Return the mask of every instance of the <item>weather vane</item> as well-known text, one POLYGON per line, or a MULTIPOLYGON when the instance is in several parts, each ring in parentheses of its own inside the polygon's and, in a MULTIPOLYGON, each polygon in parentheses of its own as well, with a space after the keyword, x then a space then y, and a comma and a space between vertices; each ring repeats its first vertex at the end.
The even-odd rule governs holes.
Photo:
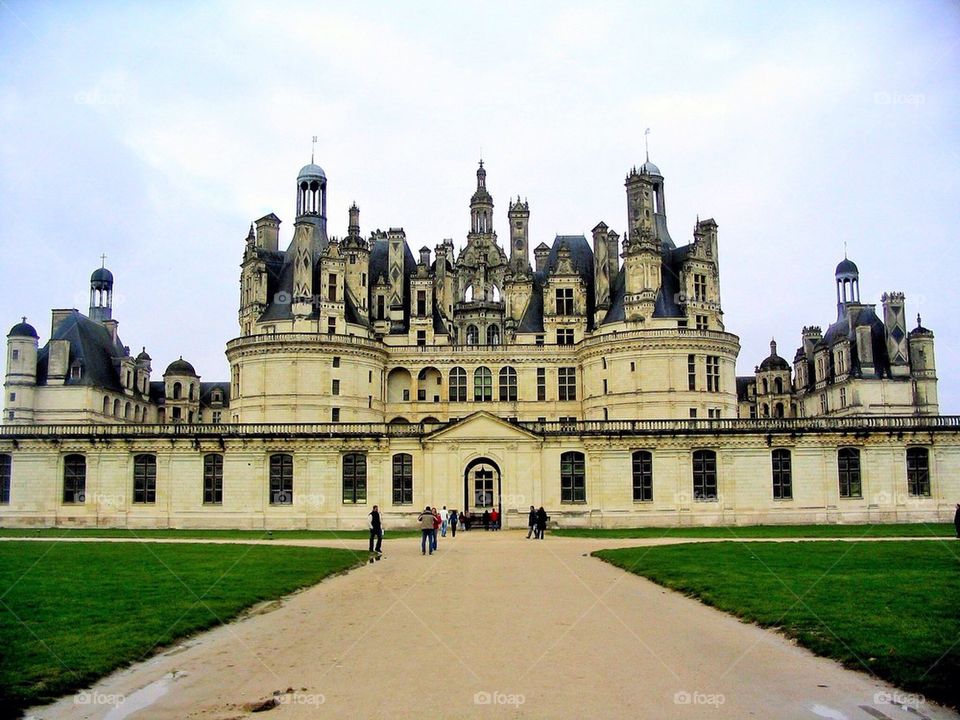
POLYGON ((105 266, 105 260, 107 259, 107 255, 105 254, 100 255, 102 263, 101 266, 103 269, 105 266))

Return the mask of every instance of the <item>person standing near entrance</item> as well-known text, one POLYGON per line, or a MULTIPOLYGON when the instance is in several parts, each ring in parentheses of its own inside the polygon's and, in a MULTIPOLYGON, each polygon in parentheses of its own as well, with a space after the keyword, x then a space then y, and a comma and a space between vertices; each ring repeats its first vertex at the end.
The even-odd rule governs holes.
POLYGON ((539 537, 537 527, 537 509, 531 504, 528 517, 528 531, 527 540, 534 536, 534 540, 539 537))
POLYGON ((426 556, 428 545, 431 556, 433 552, 434 530, 434 524, 435 518, 430 506, 426 506, 423 512, 419 513, 418 520, 422 535, 421 544, 421 554, 426 556))
POLYGON ((450 514, 446 506, 443 506, 441 513, 441 537, 446 537, 446 534, 450 518, 450 514))
POLYGON ((493 531, 499 530, 500 515, 496 507, 491 510, 490 517, 491 527, 493 531))
POLYGON ((370 533, 369 542, 369 553, 375 553, 378 557, 382 554, 381 550, 383 535, 382 523, 379 511, 378 506, 374 505, 373 510, 369 513, 368 525, 370 533))
POLYGON ((456 537, 456 532, 459 519, 457 509, 450 509, 450 525, 452 537, 456 537))
POLYGON ((482 517, 482 521, 483 525, 485 531, 489 531, 490 527, 490 515, 489 510, 484 510, 482 517))
POLYGON ((545 534, 548 519, 548 515, 542 505, 537 511, 537 531, 538 539, 543 539, 545 534))

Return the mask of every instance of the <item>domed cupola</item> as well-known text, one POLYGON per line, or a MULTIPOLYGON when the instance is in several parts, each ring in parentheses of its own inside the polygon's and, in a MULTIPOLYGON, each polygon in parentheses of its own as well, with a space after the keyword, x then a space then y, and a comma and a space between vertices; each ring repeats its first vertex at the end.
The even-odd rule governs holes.
MULTIPOLYGON (((90 280, 90 291, 89 318, 100 323, 112 319, 112 304, 114 277, 112 273, 102 265, 92 273, 90 280)), ((103 256, 104 262, 107 257, 103 256)))
POLYGON ((480 160, 477 172, 477 187, 471 198, 471 234, 490 234, 494 231, 492 227, 493 219, 493 199, 486 186, 486 171, 483 164, 483 160, 480 160))
POLYGON ((860 304, 859 281, 859 270, 854 262, 845 257, 837 266, 835 272, 837 294, 838 320, 845 315, 846 304, 860 304))
POLYGON ((8 334, 7 338, 20 337, 38 339, 38 334, 33 326, 26 322, 26 317, 23 317, 21 322, 13 326, 8 334))
POLYGON ((297 217, 308 216, 326 217, 326 194, 327 180, 324 170, 319 166, 315 164, 311 160, 310 164, 304 166, 298 174, 297 183, 297 217))
POLYGON ((786 360, 777 354, 777 344, 775 340, 771 340, 770 347, 771 352, 767 358, 763 360, 759 367, 760 371, 783 370, 790 371, 790 366, 786 360))
POLYGON ((198 377, 194 368, 189 362, 184 360, 182 356, 177 360, 173 361, 167 368, 163 376, 175 376, 173 375, 183 376, 198 377))

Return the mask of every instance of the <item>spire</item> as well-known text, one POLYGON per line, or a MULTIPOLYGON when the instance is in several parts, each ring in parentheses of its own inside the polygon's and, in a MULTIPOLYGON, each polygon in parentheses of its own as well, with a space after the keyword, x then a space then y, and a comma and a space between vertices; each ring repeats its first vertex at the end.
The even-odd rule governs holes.
POLYGON ((311 160, 311 164, 314 164, 315 150, 315 146, 318 139, 318 136, 314 135, 312 137, 311 160))
POLYGON ((486 172, 484 168, 484 163, 481 157, 479 161, 479 167, 477 171, 477 190, 485 189, 485 184, 486 172))
POLYGON ((648 137, 651 131, 651 128, 646 128, 644 132, 645 146, 646 156, 646 160, 648 163, 650 159, 649 156, 649 148, 648 137))

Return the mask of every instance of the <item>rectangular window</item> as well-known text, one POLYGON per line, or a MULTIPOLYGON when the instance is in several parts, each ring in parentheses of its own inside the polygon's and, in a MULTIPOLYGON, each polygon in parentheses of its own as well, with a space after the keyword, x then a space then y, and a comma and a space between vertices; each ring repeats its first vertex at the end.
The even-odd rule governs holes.
POLYGON ((692 391, 696 390, 696 356, 692 354, 688 354, 688 390, 692 391))
POLYGON ((820 399, 821 413, 825 415, 828 411, 827 397, 825 393, 821 393, 820 399))
POLYGON ((603 379, 603 394, 607 394, 608 392, 608 383, 607 379, 603 379))
POLYGON ((719 361, 719 356, 706 356, 706 369, 707 391, 712 392, 720 392, 720 386, 719 361))
POLYGON ((410 390, 408 389, 403 389, 402 392, 402 400, 407 403, 410 399, 410 390))
POLYGON ((377 319, 381 320, 385 319, 385 299, 383 295, 377 295, 377 319))
POLYGON ((556 334, 557 338, 557 345, 574 345, 574 331, 571 329, 558 329, 556 334))
POLYGON ((586 503, 585 490, 585 465, 583 452, 566 452, 561 455, 561 503, 586 503))
POLYGON ((426 346, 426 331, 422 330, 417 330, 417 346, 426 346))
POLYGON ((85 503, 85 481, 86 473, 85 456, 78 454, 65 455, 64 462, 63 503, 85 503))
POLYGON ((846 400, 846 388, 840 388, 839 394, 840 400, 840 407, 845 408, 847 403, 846 400))
POLYGON ((694 499, 699 502, 714 502, 718 500, 717 489, 717 474, 716 453, 711 450, 698 450, 693 453, 693 491, 694 499))
POLYGON ((15 392, 11 392, 9 395, 9 399, 11 402, 16 400, 16 394, 15 392))
POLYGON ((417 290, 417 305, 416 312, 418 317, 426 317, 426 292, 423 290, 417 290))
POLYGON ((340 422, 340 408, 331 408, 331 422, 337 423, 340 422))
POLYGON ((337 302, 337 276, 331 273, 328 277, 328 302, 337 302))
POLYGON ((689 417, 692 419, 696 419, 698 414, 696 408, 690 408, 689 413, 689 417))
POLYGON ((214 424, 220 424, 222 421, 222 412, 218 410, 212 412, 212 416, 211 421, 214 424))
POLYGON ((536 371, 537 375, 537 401, 546 401, 546 369, 542 367, 538 367, 536 371))
POLYGON ((910 496, 919 497, 931 497, 931 490, 929 468, 929 453, 927 449, 914 447, 906 450, 908 492, 910 496))
POLYGON ((332 365, 335 369, 340 367, 341 358, 338 356, 334 356, 332 359, 332 365))
POLYGON ((8 454, 0 454, 0 504, 9 504, 10 500, 10 494, 12 474, 12 456, 8 454))
POLYGON ((13 349, 12 352, 12 360, 16 361, 17 360, 19 359, 19 350, 17 349, 13 349))
POLYGON ((792 463, 791 452, 786 449, 777 449, 772 452, 772 481, 773 499, 778 500, 788 500, 792 499, 792 463))
POLYGON ((336 333, 336 318, 330 317, 328 320, 328 324, 327 333, 331 335, 336 333))
POLYGON ((134 457, 134 474, 133 503, 156 503, 156 456, 147 454, 141 454, 134 457))
POLYGON ((558 288, 556 291, 556 315, 562 315, 569 316, 574 314, 574 301, 572 288, 558 288))
POLYGON ((342 483, 342 503, 347 504, 365 504, 367 492, 367 473, 366 456, 358 453, 344 455, 343 460, 342 483))
POLYGON ((705 302, 707 298, 706 287, 706 276, 702 274, 694 274, 694 297, 695 301, 700 303, 705 302))
POLYGON ((332 395, 336 396, 340 394, 340 379, 332 379, 332 395))
POLYGON ((632 456, 633 502, 649 502, 653 500, 653 478, 652 453, 648 451, 635 451, 632 456))
POLYGON ((536 346, 543 346, 544 344, 545 339, 544 335, 540 334, 539 334, 535 336, 535 342, 536 346))
POLYGON ((288 454, 275 454, 270 456, 269 471, 269 501, 271 505, 293 505, 293 457, 288 454))
POLYGON ((705 315, 696 315, 696 330, 708 330, 708 317, 705 315))
POLYGON ((862 491, 860 457, 860 451, 854 448, 843 448, 838 451, 838 472, 839 492, 840 498, 862 498, 862 491))
POLYGON ((558 369, 558 400, 563 401, 577 400, 576 383, 576 367, 562 367, 558 369))
POLYGON ((203 504, 222 504, 223 498, 223 455, 219 454, 209 454, 204 456, 203 481, 203 504))
POLYGON ((392 478, 393 488, 393 505, 412 505, 413 498, 412 455, 401 453, 393 456, 392 478))

